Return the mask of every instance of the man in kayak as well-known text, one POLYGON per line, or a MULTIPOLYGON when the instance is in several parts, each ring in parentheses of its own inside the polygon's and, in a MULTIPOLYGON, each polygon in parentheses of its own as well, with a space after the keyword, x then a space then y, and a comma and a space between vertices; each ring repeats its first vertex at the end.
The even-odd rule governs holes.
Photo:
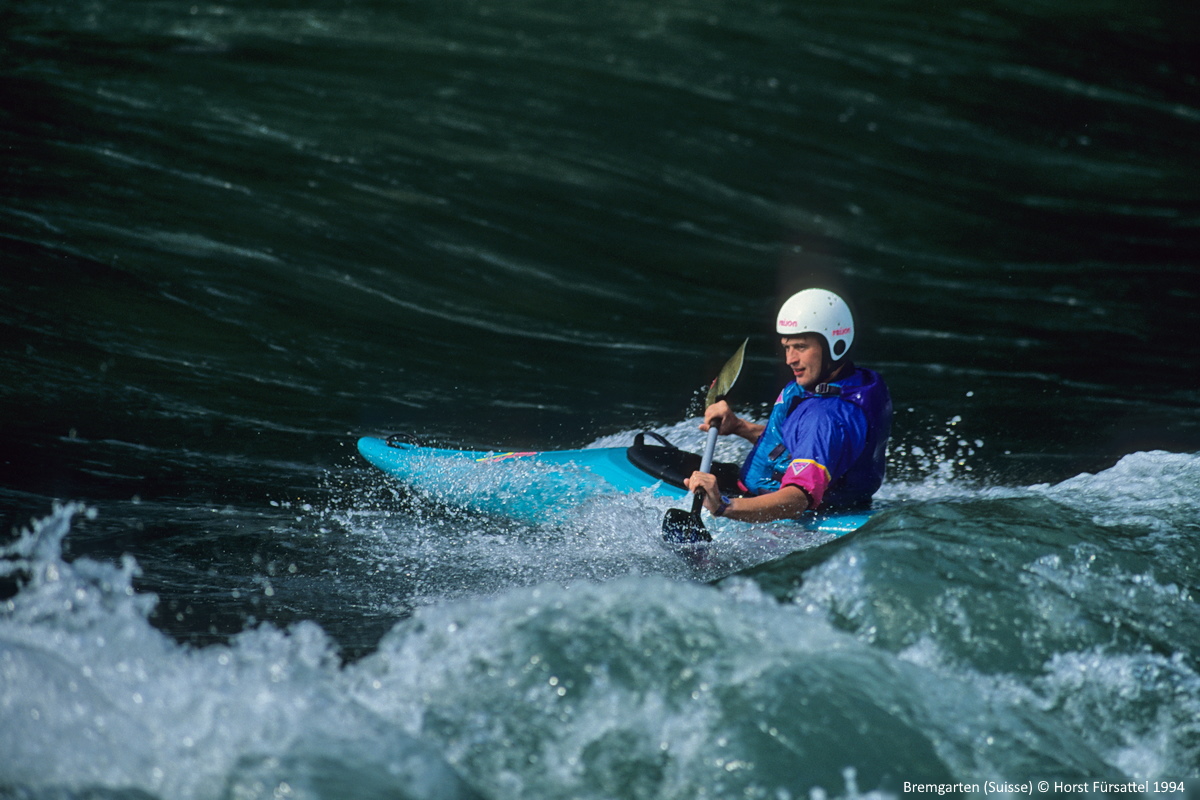
POLYGON ((720 435, 738 435, 755 444, 741 468, 739 489, 746 495, 731 498, 721 495, 714 475, 696 471, 684 484, 689 490, 704 489, 704 506, 714 515, 755 522, 792 518, 807 510, 841 509, 865 506, 882 483, 892 414, 891 395, 879 374, 856 366, 848 358, 855 331, 850 308, 840 296, 824 289, 808 289, 791 296, 780 308, 776 327, 794 380, 782 390, 765 425, 738 418, 723 399, 706 408, 702 431, 716 424, 720 435))

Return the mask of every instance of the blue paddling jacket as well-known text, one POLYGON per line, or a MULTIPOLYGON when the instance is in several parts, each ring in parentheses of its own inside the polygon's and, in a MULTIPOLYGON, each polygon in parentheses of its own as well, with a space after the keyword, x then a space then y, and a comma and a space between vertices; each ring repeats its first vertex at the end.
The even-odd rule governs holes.
POLYGON ((789 484, 799 486, 810 498, 810 508, 824 510, 867 505, 882 483, 886 467, 886 451, 891 429, 892 403, 886 384, 876 372, 856 367, 847 378, 819 386, 811 392, 793 382, 782 390, 773 408, 764 431, 743 464, 740 476, 742 488, 754 496, 769 493, 789 484))

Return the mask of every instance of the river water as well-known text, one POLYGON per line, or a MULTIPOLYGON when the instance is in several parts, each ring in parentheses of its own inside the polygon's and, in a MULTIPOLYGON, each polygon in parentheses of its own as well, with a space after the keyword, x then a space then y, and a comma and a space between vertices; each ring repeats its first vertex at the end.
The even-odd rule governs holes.
POLYGON ((604 0, 576 7, 557 0, 240 0, 206 5, 152 0, 7 0, 0 63, 0 547, 0 796, 19 798, 786 798, 914 796, 927 783, 964 795, 1105 793, 1101 782, 1163 796, 1200 792, 1200 423, 1196 267, 1200 254, 1200 17, 1182 4, 1115 2, 769 2, 604 0), (760 418, 786 378, 770 326, 781 297, 814 282, 846 292, 861 320, 856 360, 885 374, 897 407, 888 478, 870 523, 841 540, 722 529, 713 559, 701 568, 658 542, 662 508, 619 499, 537 527, 471 513, 392 484, 355 455, 357 436, 405 432, 439 444, 506 451, 624 444, 645 428, 697 450, 701 390, 745 336, 748 363, 730 401, 760 418))

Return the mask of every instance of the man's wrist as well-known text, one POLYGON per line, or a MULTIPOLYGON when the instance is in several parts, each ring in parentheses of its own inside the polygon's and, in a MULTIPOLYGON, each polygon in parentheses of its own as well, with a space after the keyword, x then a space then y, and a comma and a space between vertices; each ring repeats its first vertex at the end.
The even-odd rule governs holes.
POLYGON ((723 495, 722 494, 717 508, 713 511, 713 515, 718 517, 725 516, 731 505, 731 499, 723 495))

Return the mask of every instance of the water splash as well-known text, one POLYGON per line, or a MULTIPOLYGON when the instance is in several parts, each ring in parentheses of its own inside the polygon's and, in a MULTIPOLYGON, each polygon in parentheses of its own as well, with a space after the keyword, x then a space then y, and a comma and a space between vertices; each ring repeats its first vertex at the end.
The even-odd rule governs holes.
POLYGON ((985 446, 985 440, 963 433, 964 419, 960 414, 955 414, 942 423, 930 424, 924 430, 908 432, 904 437, 894 435, 889 445, 887 458, 888 476, 879 497, 897 501, 937 495, 960 495, 978 490, 983 478, 982 457, 985 446))
POLYGON ((302 623, 285 632, 267 625, 239 634, 230 645, 193 650, 177 645, 147 622, 157 598, 133 591, 136 564, 127 556, 119 567, 81 558, 67 563, 60 549, 76 515, 93 516, 78 504, 60 506, 0 551, 0 574, 19 578, 20 592, 0 605, 0 784, 34 797, 112 789, 172 798, 259 797, 338 797, 353 789, 357 796, 476 797, 434 750, 390 722, 365 711, 336 692, 340 663, 332 642, 315 623, 302 623))
POLYGON ((1200 494, 1195 490, 1200 484, 1200 454, 1174 453, 1151 451, 1130 454, 1122 458, 1112 467, 1096 474, 1085 473, 1054 485, 1035 485, 1031 490, 1069 506, 1090 513, 1096 524, 1108 526, 1137 526, 1159 531, 1182 528, 1198 530, 1197 521, 1200 517, 1200 494))

